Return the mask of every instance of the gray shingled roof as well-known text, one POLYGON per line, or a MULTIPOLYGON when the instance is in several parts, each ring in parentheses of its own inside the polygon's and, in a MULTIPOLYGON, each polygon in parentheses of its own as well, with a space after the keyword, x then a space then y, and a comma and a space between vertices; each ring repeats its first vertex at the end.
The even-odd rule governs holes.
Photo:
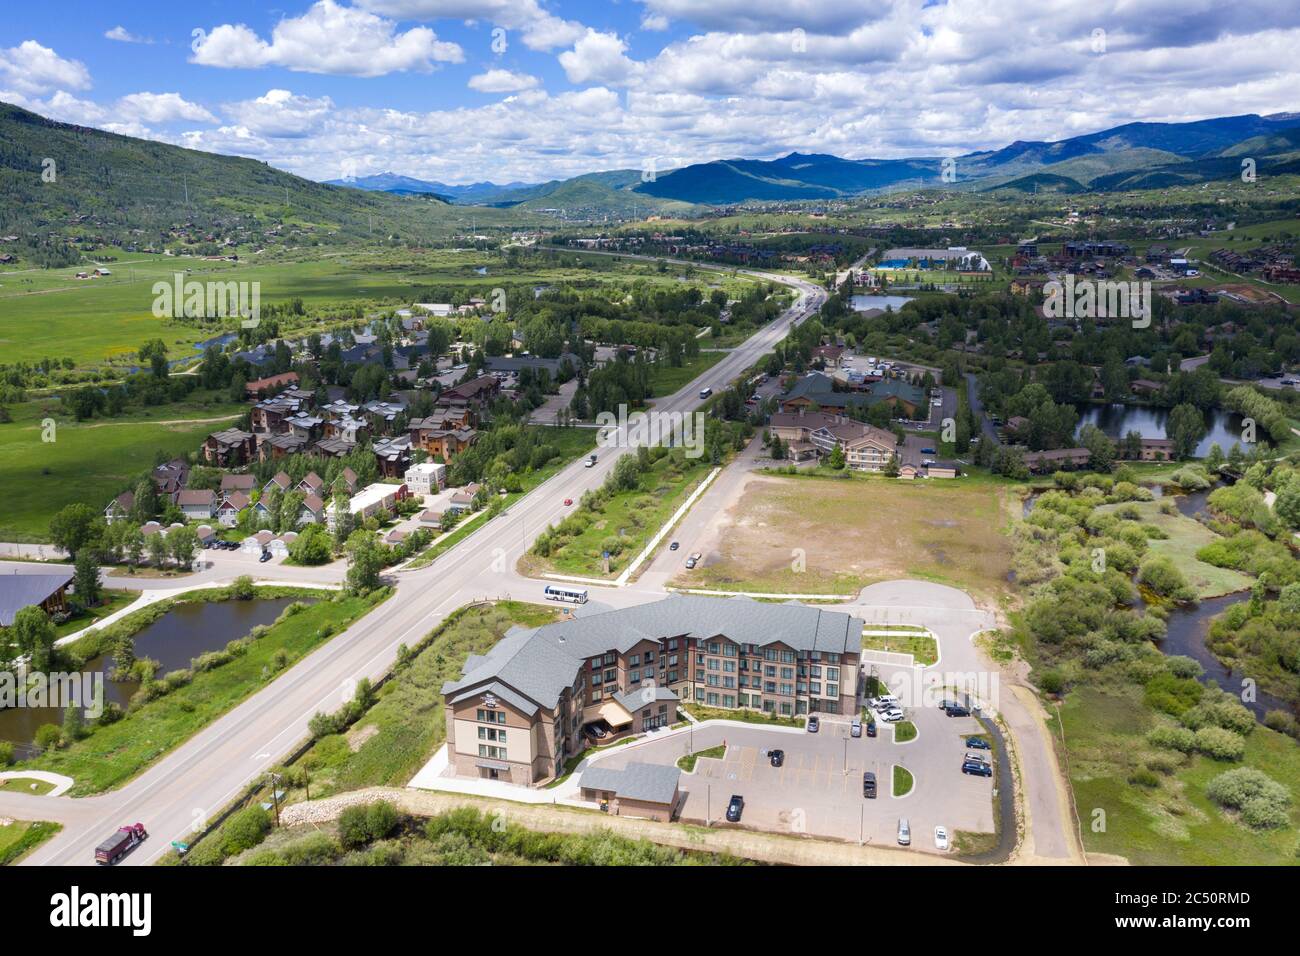
POLYGON ((797 651, 816 651, 824 653, 859 653, 864 622, 846 613, 793 604, 777 605, 760 603, 744 597, 720 598, 675 594, 661 601, 569 619, 533 630, 513 629, 484 655, 467 658, 460 680, 443 684, 444 695, 476 687, 490 680, 500 681, 546 709, 555 707, 565 689, 571 687, 585 660, 611 650, 625 652, 643 640, 670 637, 708 638, 720 634, 738 643, 764 646, 779 642, 797 651))
POLYGON ((24 607, 38 605, 73 578, 73 569, 55 566, 12 564, 7 567, 0 568, 0 626, 8 626, 13 623, 16 613, 24 607))
POLYGON ((594 766, 586 770, 580 778, 580 788, 585 789, 612 791, 620 798, 663 804, 671 804, 677 792, 681 772, 675 767, 671 766, 632 762, 622 769, 610 769, 594 766))
POLYGON ((614 695, 614 700, 631 714, 659 701, 678 701, 677 694, 667 687, 652 685, 637 689, 633 689, 614 695))

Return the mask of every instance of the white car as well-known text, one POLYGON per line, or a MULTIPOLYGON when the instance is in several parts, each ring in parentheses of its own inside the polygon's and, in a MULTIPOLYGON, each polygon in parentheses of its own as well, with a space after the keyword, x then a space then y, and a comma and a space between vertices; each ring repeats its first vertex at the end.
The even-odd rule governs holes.
POLYGON ((900 721, 904 719, 904 714, 901 710, 893 709, 888 710, 877 711, 877 715, 881 721, 892 723, 900 721))
POLYGON ((948 833, 945 827, 940 825, 935 827, 934 832, 934 841, 936 850, 947 851, 949 848, 949 838, 948 833))

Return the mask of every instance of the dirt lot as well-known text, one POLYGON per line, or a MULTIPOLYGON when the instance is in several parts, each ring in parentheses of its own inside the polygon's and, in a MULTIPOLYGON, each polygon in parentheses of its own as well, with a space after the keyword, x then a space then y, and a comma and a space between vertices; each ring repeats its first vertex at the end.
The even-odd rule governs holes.
POLYGON ((1012 547, 1003 532, 1010 514, 1004 489, 992 483, 963 479, 906 482, 882 478, 845 480, 752 475, 743 497, 714 520, 703 543, 702 567, 678 576, 677 583, 690 587, 790 593, 852 593, 873 582, 901 578, 921 578, 968 589, 978 598, 993 599, 1006 589, 1012 547))

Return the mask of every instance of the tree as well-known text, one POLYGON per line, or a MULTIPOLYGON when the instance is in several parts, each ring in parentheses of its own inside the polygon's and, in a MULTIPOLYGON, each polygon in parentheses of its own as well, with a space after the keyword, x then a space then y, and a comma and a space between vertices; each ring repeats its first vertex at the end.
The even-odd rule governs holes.
POLYGON ((167 549, 179 567, 188 567, 193 561, 199 549, 197 535, 193 528, 182 526, 171 530, 168 534, 166 540, 167 549))
POLYGON ((1109 473, 1114 463, 1115 457, 1115 445, 1105 433, 1094 425, 1089 424, 1083 426, 1080 430, 1078 439, 1081 446, 1090 450, 1089 467, 1096 471, 1109 473))
POLYGON ((317 524, 308 524, 288 548, 290 556, 296 564, 307 565, 318 565, 330 562, 332 555, 332 540, 325 528, 317 524))
POLYGON ((1300 528, 1300 476, 1294 475, 1276 490, 1277 497, 1274 506, 1274 513, 1291 528, 1300 528))
POLYGON ((87 504, 77 502, 64 507, 51 519, 49 528, 51 539, 56 547, 66 552, 74 558, 81 549, 96 540, 99 535, 99 517, 87 504))
POLYGON ((836 470, 842 470, 845 466, 846 462, 843 447, 837 443, 832 450, 828 463, 829 467, 836 470))
POLYGON ((12 640, 20 654, 29 657, 30 671, 37 672, 47 670, 51 652, 55 638, 55 630, 44 610, 37 606, 26 606, 17 612, 10 628, 12 640))
POLYGON ((1191 458, 1197 446, 1206 433, 1205 418, 1197 407, 1189 403, 1177 405, 1170 413, 1166 427, 1166 432, 1173 444, 1174 456, 1179 459, 1191 458))
POLYGON ((84 723, 82 711, 75 703, 69 702, 65 710, 62 731, 62 738, 65 743, 72 743, 84 737, 84 723))
POLYGON ((85 607, 90 608, 99 604, 101 596, 100 570, 98 562, 89 550, 83 550, 76 556, 73 580, 73 588, 79 602, 85 607))
POLYGON ((168 551, 165 539, 160 532, 155 531, 146 538, 146 546, 150 559, 155 568, 161 569, 165 563, 168 551))
POLYGON ((1225 464, 1226 458, 1220 445, 1217 442, 1212 444, 1204 461, 1205 466, 1209 472, 1214 473, 1218 471, 1225 464))
POLYGON ((372 533, 359 529, 349 536, 345 548, 348 557, 347 586, 352 593, 363 594, 376 589, 380 584, 380 573, 385 563, 385 549, 372 533))

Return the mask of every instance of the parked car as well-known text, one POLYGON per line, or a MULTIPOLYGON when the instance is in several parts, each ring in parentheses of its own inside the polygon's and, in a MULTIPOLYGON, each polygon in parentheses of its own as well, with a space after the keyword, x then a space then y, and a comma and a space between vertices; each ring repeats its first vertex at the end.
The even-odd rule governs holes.
POLYGON ((877 727, 875 721, 869 721, 866 726, 867 738, 877 738, 877 727))
POLYGON ((947 716, 952 717, 959 717, 970 716, 970 711, 965 707, 956 702, 946 700, 942 702, 941 706, 947 716))
POLYGON ((679 549, 680 545, 678 541, 672 541, 669 547, 669 551, 675 551, 679 549))
POLYGON ((771 766, 775 768, 778 768, 782 766, 784 761, 784 751, 779 749, 769 751, 769 758, 771 766))
POLYGON ((862 722, 861 718, 856 717, 851 720, 850 733, 851 737, 858 738, 862 737, 862 722))
POLYGON ((815 716, 809 716, 806 727, 809 733, 817 733, 819 729, 819 719, 815 716))
POLYGON ((931 447, 921 448, 921 454, 926 455, 932 455, 936 454, 935 448, 931 447))
POLYGON ((271 552, 268 550, 263 550, 259 558, 259 562, 264 563, 270 560, 272 556, 271 552))
POLYGON ((872 772, 864 772, 863 777, 863 796, 867 799, 875 799, 877 795, 876 775, 872 772))
POLYGON ((964 762, 969 762, 986 764, 990 763, 984 755, 967 751, 964 755, 964 762))
POLYGON ((973 736, 965 739, 965 745, 970 748, 984 750, 991 750, 991 745, 982 738, 973 736))
POLYGON ((943 825, 935 826, 934 833, 935 848, 942 851, 947 851, 949 848, 949 838, 947 830, 943 825))
POLYGON ((698 553, 694 553, 689 556, 685 563, 686 569, 694 569, 702 556, 698 553))
POLYGON ((900 710, 896 708, 877 713, 882 721, 889 723, 894 723, 903 720, 906 715, 900 710))
POLYGON ((901 846, 910 846, 910 825, 907 818, 900 818, 898 823, 897 838, 897 843, 901 846))
POLYGON ((744 800, 742 796, 738 795, 732 795, 730 799, 726 813, 726 820, 734 823, 740 821, 743 812, 744 800))
POLYGON ((608 730, 599 724, 594 723, 584 726, 584 733, 590 738, 597 740, 602 739, 607 736, 608 730))
POLYGON ((976 775, 986 777, 992 777, 992 768, 987 763, 979 762, 965 761, 962 765, 962 770, 963 774, 976 775))

